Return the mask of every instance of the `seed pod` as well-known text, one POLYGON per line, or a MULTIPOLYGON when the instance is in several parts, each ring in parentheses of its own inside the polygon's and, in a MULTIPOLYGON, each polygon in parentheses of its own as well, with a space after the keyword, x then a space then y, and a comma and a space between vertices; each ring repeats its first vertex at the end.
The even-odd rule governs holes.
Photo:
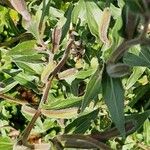
POLYGON ((11 5, 13 6, 16 11, 22 15, 22 16, 26 21, 30 21, 31 20, 31 16, 27 9, 27 8, 26 4, 24 0, 10 0, 11 5))
POLYGON ((129 74, 130 73, 130 69, 129 65, 121 63, 116 63, 118 64, 109 64, 106 68, 106 70, 109 76, 115 78, 123 77, 124 76, 129 74))
POLYGON ((100 19, 99 32, 99 37, 102 42, 106 44, 109 44, 110 42, 110 41, 107 36, 108 29, 111 17, 111 13, 109 8, 107 8, 109 7, 105 8, 102 14, 101 21, 100 19))

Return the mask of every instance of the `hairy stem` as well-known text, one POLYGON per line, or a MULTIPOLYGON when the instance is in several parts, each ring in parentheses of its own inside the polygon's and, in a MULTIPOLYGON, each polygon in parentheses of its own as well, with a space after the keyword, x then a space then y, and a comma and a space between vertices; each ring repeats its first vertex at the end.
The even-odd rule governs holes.
POLYGON ((119 47, 113 52, 111 56, 107 62, 107 64, 116 63, 123 55, 130 47, 138 44, 150 44, 150 39, 144 38, 143 39, 139 38, 137 38, 127 41, 123 41, 123 43, 119 45, 119 47))

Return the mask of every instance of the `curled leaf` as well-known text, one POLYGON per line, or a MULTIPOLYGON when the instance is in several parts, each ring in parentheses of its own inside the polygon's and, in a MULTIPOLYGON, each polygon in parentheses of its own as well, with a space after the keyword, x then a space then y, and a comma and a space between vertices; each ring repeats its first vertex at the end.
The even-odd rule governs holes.
POLYGON ((77 107, 73 107, 73 108, 62 109, 58 110, 49 110, 41 109, 42 114, 48 117, 52 118, 56 118, 69 119, 77 116, 78 112, 78 108, 77 107))
POLYGON ((110 77, 117 78, 122 77, 129 74, 130 73, 130 69, 129 65, 121 63, 116 63, 118 64, 109 64, 106 68, 107 72, 110 77))
POLYGON ((111 15, 110 9, 108 7, 106 8, 105 8, 102 14, 101 21, 100 19, 99 32, 99 37, 102 42, 106 44, 109 44, 110 42, 110 41, 107 36, 108 28, 110 23, 111 15))
POLYGON ((23 0, 10 0, 10 2, 14 8, 15 8, 17 12, 21 14, 23 18, 27 21, 30 21, 31 20, 31 16, 27 9, 26 4, 27 3, 23 0))
POLYGON ((55 27, 52 33, 52 53, 58 52, 56 51, 59 49, 59 45, 62 33, 61 34, 61 29, 59 27, 55 27))
POLYGON ((55 61, 54 63, 53 58, 51 58, 51 59, 47 65, 45 66, 41 75, 41 81, 44 83, 46 83, 50 74, 56 66, 55 61))

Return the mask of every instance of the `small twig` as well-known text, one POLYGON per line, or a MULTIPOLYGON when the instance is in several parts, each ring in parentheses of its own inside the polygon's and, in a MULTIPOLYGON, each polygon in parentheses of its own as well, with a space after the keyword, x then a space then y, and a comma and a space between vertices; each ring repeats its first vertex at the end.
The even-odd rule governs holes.
POLYGON ((0 94, 0 98, 4 98, 2 99, 7 100, 10 102, 12 102, 18 104, 25 105, 23 104, 28 104, 28 102, 24 100, 20 100, 12 97, 5 94, 0 94))

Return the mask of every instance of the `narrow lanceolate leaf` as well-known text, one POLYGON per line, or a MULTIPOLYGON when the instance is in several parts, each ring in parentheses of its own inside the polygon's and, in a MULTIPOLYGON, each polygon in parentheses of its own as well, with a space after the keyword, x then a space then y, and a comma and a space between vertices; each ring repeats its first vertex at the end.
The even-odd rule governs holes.
POLYGON ((133 70, 133 72, 128 79, 126 83, 126 88, 127 90, 133 86, 141 76, 144 72, 146 69, 146 67, 134 67, 133 70))
POLYGON ((124 90, 122 86, 121 80, 116 78, 112 78, 107 75, 106 74, 103 78, 102 83, 102 90, 104 99, 107 106, 109 110, 112 120, 115 124, 122 136, 125 136, 125 130, 124 123, 125 125, 124 110, 124 90))
POLYGON ((106 44, 109 44, 110 42, 107 36, 109 26, 111 17, 111 13, 109 8, 105 8, 102 14, 101 21, 100 19, 99 32, 99 37, 102 42, 106 44))
POLYGON ((83 111, 86 107, 87 106, 88 106, 91 101, 100 93, 101 89, 101 82, 103 70, 103 65, 102 67, 100 66, 99 65, 96 71, 91 78, 87 86, 85 95, 84 96, 83 103, 82 101, 81 111, 83 111))
POLYGON ((86 9, 86 13, 87 23, 91 33, 96 37, 98 37, 98 26, 99 22, 98 22, 100 19, 102 11, 101 10, 95 2, 90 0, 91 1, 84 0, 85 7, 86 9))
POLYGON ((116 63, 118 64, 109 64, 106 69, 109 76, 115 78, 123 77, 124 76, 129 74, 130 73, 130 69, 129 65, 121 63, 116 63))
POLYGON ((21 109, 22 112, 29 115, 30 116, 34 116, 35 112, 36 114, 36 109, 33 108, 26 105, 23 105, 21 109))
POLYGON ((23 0, 10 0, 10 2, 12 5, 17 11, 17 12, 21 14, 23 18, 27 21, 30 21, 31 20, 31 16, 27 9, 26 4, 27 3, 23 0))
POLYGON ((125 117, 126 123, 129 122, 133 125, 133 128, 127 132, 127 136, 129 134, 131 134, 137 130, 142 126, 146 119, 148 119, 148 118, 150 115, 150 110, 148 110, 142 113, 136 113, 125 117))
POLYGON ((69 119, 75 117, 77 117, 78 113, 78 108, 76 107, 72 107, 74 108, 69 108, 57 110, 51 110, 41 109, 42 114, 50 118, 54 118, 69 119))
POLYGON ((64 80, 62 79, 66 79, 75 75, 78 71, 76 68, 70 68, 72 69, 68 69, 58 74, 59 79, 64 80))
POLYGON ((95 119, 96 121, 97 116, 99 112, 99 109, 95 109, 97 110, 94 110, 91 112, 83 115, 79 117, 73 121, 68 125, 67 125, 65 129, 65 133, 69 133, 73 132, 75 134, 80 134, 84 133, 90 128, 91 124, 95 119))
POLYGON ((128 64, 132 66, 140 66, 149 67, 150 69, 150 47, 148 46, 142 46, 141 45, 140 50, 138 53, 130 52, 129 52, 125 54, 123 59, 124 63, 128 64))
POLYGON ((12 150, 13 146, 13 144, 12 139, 11 139, 8 137, 2 137, 1 135, 0 140, 0 149, 3 150, 12 150))

